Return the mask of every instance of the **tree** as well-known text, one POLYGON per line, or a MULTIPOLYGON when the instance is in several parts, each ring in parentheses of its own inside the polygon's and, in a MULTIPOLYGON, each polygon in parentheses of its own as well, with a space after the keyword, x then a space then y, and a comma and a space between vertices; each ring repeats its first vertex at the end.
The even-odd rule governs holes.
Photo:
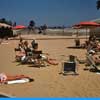
POLYGON ((0 19, 0 23, 6 23, 6 19, 5 18, 1 18, 3 19, 0 19))
POLYGON ((97 7, 96 5, 97 9, 98 11, 100 8, 100 0, 97 0, 97 7))
POLYGON ((7 24, 12 26, 12 21, 10 20, 6 22, 9 23, 7 24))
POLYGON ((9 21, 4 18, 1 18, 0 21, 0 23, 4 23, 12 26, 12 21, 10 19, 9 21))
POLYGON ((35 21, 33 20, 32 19, 29 23, 28 30, 29 28, 28 35, 32 30, 34 33, 35 29, 35 21))
POLYGON ((30 28, 31 27, 34 27, 35 25, 35 21, 31 20, 29 23, 30 28))

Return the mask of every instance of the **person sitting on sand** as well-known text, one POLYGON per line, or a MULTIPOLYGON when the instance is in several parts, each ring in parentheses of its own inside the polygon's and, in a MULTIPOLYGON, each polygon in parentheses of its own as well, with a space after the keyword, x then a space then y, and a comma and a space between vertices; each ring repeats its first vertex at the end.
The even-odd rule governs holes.
POLYGON ((25 54, 21 59, 22 64, 23 63, 27 63, 28 61, 31 62, 33 53, 32 54, 32 50, 29 48, 29 44, 28 41, 25 41, 24 44, 24 48, 25 54))
POLYGON ((24 43, 22 38, 20 38, 20 40, 18 44, 18 47, 14 49, 16 50, 14 51, 22 51, 24 47, 24 43))
POLYGON ((38 43, 35 43, 33 48, 33 52, 32 50, 33 54, 37 52, 40 52, 40 55, 39 53, 38 58, 40 58, 47 59, 47 58, 44 54, 48 55, 48 53, 43 53, 42 50, 39 50, 38 45, 38 43))
POLYGON ((25 41, 24 44, 24 48, 25 52, 31 51, 30 50, 28 41, 25 41))
POLYGON ((31 43, 32 49, 33 49, 36 42, 34 38, 31 43))
POLYGON ((38 54, 34 57, 36 57, 36 61, 39 63, 41 63, 41 60, 46 62, 52 65, 58 65, 58 61, 57 63, 56 59, 49 58, 49 54, 47 53, 43 53, 41 49, 40 51, 38 48, 38 43, 35 43, 34 45, 33 56, 36 52, 38 54))
POLYGON ((21 47, 22 49, 24 46, 23 38, 21 38, 20 36, 20 40, 19 44, 21 47))

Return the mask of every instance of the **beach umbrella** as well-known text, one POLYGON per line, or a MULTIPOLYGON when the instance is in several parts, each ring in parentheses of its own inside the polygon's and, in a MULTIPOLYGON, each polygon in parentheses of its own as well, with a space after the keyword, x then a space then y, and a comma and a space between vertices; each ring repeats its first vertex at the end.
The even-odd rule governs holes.
POLYGON ((18 25, 14 27, 12 27, 13 33, 15 35, 19 35, 20 34, 21 36, 21 32, 28 27, 24 26, 25 25, 18 25))
POLYGON ((22 25, 18 25, 14 27, 11 29, 16 29, 14 30, 21 29, 25 29, 27 27, 22 25))
POLYGON ((99 24, 95 22, 89 21, 84 21, 86 22, 81 22, 78 24, 74 25, 74 27, 77 27, 86 29, 86 40, 87 38, 87 31, 88 29, 92 29, 98 27, 100 27, 100 24, 99 24))
POLYGON ((88 21, 86 22, 81 22, 77 25, 86 26, 100 26, 100 24, 96 23, 97 22, 88 21))
POLYGON ((77 30, 76 38, 77 36, 78 38, 79 33, 79 29, 83 28, 82 27, 77 25, 73 25, 75 26, 72 26, 72 28, 77 30))
POLYGON ((11 26, 7 24, 3 23, 0 23, 0 27, 6 27, 11 28, 11 26))

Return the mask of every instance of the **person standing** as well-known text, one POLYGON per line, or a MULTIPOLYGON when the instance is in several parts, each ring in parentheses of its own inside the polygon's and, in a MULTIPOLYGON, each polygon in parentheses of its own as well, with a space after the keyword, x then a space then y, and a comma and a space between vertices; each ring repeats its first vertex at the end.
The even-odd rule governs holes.
POLYGON ((33 20, 32 19, 29 23, 28 30, 29 28, 28 35, 32 30, 34 33, 35 29, 35 21, 33 20))
POLYGON ((47 25, 45 23, 43 26, 43 34, 46 35, 46 33, 47 25))

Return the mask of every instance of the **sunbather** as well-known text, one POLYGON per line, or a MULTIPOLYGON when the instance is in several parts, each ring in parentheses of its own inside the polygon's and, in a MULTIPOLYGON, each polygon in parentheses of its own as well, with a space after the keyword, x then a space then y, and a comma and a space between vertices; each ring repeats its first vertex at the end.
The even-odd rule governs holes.
POLYGON ((36 43, 34 39, 33 39, 31 43, 32 48, 34 48, 34 44, 36 43))
POLYGON ((23 63, 27 63, 29 59, 30 61, 31 59, 30 55, 31 56, 32 56, 32 52, 30 48, 29 47, 28 41, 25 41, 24 44, 24 48, 25 54, 22 58, 21 56, 21 62, 23 63))
POLYGON ((9 81, 16 81, 12 83, 26 83, 24 82, 26 81, 22 82, 23 81, 18 82, 18 80, 21 80, 24 79, 22 80, 27 79, 29 80, 27 81, 26 82, 30 82, 35 80, 30 78, 30 77, 23 75, 13 75, 15 76, 8 75, 4 74, 6 73, 1 73, 0 76, 0 84, 7 84, 11 82, 9 81))
POLYGON ((90 54, 92 58, 95 63, 96 64, 100 64, 100 56, 96 54, 96 52, 92 50, 90 50, 89 54, 90 54))
POLYGON ((20 41, 19 43, 23 48, 24 44, 23 39, 20 37, 20 41))
POLYGON ((44 61, 50 64, 57 65, 59 63, 55 60, 57 59, 53 59, 49 58, 49 54, 47 53, 43 53, 41 49, 40 51, 38 48, 38 43, 35 43, 34 45, 33 54, 33 58, 35 58, 35 60, 37 63, 41 63, 41 61, 44 61))
POLYGON ((23 51, 24 45, 23 39, 20 37, 20 42, 19 40, 18 47, 14 49, 16 50, 14 51, 23 51))

